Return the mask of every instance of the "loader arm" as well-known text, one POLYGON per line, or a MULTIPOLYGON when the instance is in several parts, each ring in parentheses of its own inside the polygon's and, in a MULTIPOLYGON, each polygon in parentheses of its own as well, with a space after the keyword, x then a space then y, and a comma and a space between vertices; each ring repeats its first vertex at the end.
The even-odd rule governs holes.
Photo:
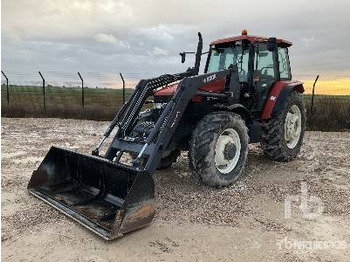
POLYGON ((180 80, 186 77, 192 76, 195 73, 193 69, 190 69, 185 72, 171 75, 167 74, 153 79, 141 80, 137 85, 134 91, 129 99, 123 104, 121 108, 112 121, 103 135, 102 139, 101 139, 96 147, 92 152, 93 155, 98 156, 100 147, 105 140, 111 133, 116 126, 119 126, 118 133, 118 137, 126 136, 126 132, 132 128, 132 126, 147 98, 152 94, 154 90, 162 86, 164 86, 180 80))
MULTIPOLYGON (((118 162, 124 152, 130 152, 138 155, 133 164, 135 168, 146 170, 148 173, 153 174, 161 158, 163 152, 168 146, 172 138, 180 120, 189 102, 193 96, 197 95, 214 96, 212 97, 222 96, 237 102, 239 98, 239 89, 235 85, 239 81, 229 81, 233 77, 237 78, 236 68, 226 70, 195 76, 187 77, 182 80, 177 90, 166 106, 156 123, 155 126, 143 143, 133 141, 133 139, 127 136, 128 129, 135 120, 141 109, 142 105, 141 101, 145 101, 147 97, 142 95, 147 93, 149 89, 149 85, 143 85, 144 90, 140 89, 141 98, 135 96, 135 100, 141 102, 136 104, 137 108, 133 107, 125 111, 131 115, 127 118, 123 118, 121 126, 121 131, 117 133, 109 147, 104 157, 111 160, 118 162), (227 88, 227 92, 222 94, 199 91, 200 87, 221 78, 226 78, 227 88)), ((131 105, 135 105, 133 102, 131 105)))

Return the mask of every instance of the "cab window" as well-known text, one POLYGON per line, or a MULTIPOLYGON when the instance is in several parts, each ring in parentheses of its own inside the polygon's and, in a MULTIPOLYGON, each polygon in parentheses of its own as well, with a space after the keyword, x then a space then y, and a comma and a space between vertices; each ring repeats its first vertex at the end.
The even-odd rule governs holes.
POLYGON ((276 73, 274 67, 274 63, 273 52, 268 51, 267 49, 267 45, 265 44, 260 44, 258 50, 258 51, 255 57, 254 66, 255 69, 254 78, 258 78, 258 79, 263 81, 276 79, 276 73))
POLYGON ((291 79, 290 68, 288 53, 287 48, 284 48, 278 47, 278 53, 279 69, 280 79, 285 80, 289 80, 291 79))
POLYGON ((221 46, 211 49, 210 59, 208 64, 207 73, 219 71, 227 69, 232 65, 236 65, 238 69, 239 81, 242 82, 248 82, 248 73, 249 49, 243 49, 239 44, 235 46, 221 46))

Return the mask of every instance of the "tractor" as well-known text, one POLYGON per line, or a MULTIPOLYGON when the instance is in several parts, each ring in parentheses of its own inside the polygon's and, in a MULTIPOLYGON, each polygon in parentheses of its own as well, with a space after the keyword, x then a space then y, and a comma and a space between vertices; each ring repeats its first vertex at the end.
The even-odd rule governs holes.
POLYGON ((91 154, 80 154, 71 150, 58 147, 52 147, 37 170, 33 174, 28 186, 29 192, 67 215, 107 240, 119 237, 126 233, 150 224, 155 214, 154 187, 153 175, 156 169, 169 169, 183 151, 188 151, 189 164, 195 175, 205 184, 219 188, 231 185, 241 176, 247 159, 249 143, 259 143, 267 157, 276 161, 289 161, 295 158, 300 151, 303 139, 306 117, 301 95, 304 91, 303 84, 292 79, 288 50, 292 43, 283 39, 248 35, 245 29, 240 36, 219 39, 210 43, 208 52, 202 52, 203 44, 202 35, 198 33, 199 39, 196 52, 180 52, 182 63, 189 53, 195 53, 195 66, 181 73, 162 75, 156 78, 141 80, 137 85, 134 92, 117 114, 91 154), (116 127, 118 128, 106 152, 102 155, 99 148, 116 127), (203 75, 199 73, 201 57, 207 54, 203 75))

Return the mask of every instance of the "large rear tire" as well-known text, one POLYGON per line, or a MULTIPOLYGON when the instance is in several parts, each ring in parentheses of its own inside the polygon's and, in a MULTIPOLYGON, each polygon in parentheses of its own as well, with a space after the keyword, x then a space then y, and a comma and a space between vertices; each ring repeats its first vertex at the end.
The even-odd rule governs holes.
POLYGON ((193 133, 190 146, 189 158, 190 165, 194 172, 205 184, 216 187, 221 187, 230 185, 238 179, 242 173, 247 158, 249 139, 248 134, 248 130, 243 119, 237 114, 222 111, 211 113, 204 117, 197 125, 193 133))
POLYGON ((262 134, 261 145, 266 156, 272 160, 284 162, 294 159, 300 151, 304 135, 306 119, 305 110, 302 100, 301 94, 295 91, 293 91, 287 100, 280 114, 264 123, 262 129, 262 134))

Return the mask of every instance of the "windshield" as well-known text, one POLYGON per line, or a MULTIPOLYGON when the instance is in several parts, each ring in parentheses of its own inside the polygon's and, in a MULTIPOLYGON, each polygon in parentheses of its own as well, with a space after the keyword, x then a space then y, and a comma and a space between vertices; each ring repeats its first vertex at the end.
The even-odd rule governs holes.
POLYGON ((248 82, 248 68, 249 50, 247 49, 242 50, 242 46, 227 46, 225 47, 219 47, 212 49, 208 66, 208 73, 219 71, 226 69, 231 65, 237 65, 239 77, 239 82, 248 82))

